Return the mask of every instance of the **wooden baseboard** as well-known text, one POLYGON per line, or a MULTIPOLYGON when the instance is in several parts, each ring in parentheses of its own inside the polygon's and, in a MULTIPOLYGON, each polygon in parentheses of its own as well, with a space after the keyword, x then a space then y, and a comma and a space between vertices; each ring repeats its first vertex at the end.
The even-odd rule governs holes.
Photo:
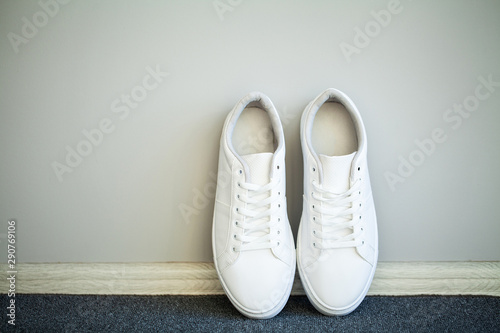
MULTIPOLYGON (((148 295, 200 295, 223 294, 213 263, 40 263, 30 264, 16 264, 15 285, 16 293, 25 294, 109 294, 118 295, 125 294, 148 295)), ((483 295, 500 296, 500 262, 380 262, 368 295, 483 295)), ((8 270, 7 264, 0 264, 0 293, 7 293, 9 289, 8 270)), ((304 291, 297 273, 292 290, 292 295, 303 295, 304 291)))

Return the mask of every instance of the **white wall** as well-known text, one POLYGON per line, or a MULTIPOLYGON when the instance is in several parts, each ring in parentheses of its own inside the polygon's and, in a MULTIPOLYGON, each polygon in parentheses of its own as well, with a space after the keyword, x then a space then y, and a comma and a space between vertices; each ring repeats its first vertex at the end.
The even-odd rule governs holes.
POLYGON ((273 100, 282 117, 286 137, 289 216, 295 233, 298 227, 302 192, 302 163, 299 139, 299 119, 305 105, 328 86, 343 90, 354 100, 363 115, 369 138, 369 161, 379 222, 380 260, 500 260, 500 176, 499 132, 500 116, 500 3, 496 1, 402 1, 394 8, 389 1, 231 1, 91 1, 73 1, 55 8, 53 0, 42 0, 50 17, 36 1, 0 1, 0 211, 2 251, 6 248, 7 219, 17 218, 17 257, 19 262, 107 262, 210 261, 213 193, 220 133, 226 114, 240 98, 250 91, 261 90, 273 100), (54 162, 66 165, 67 147, 93 150, 59 180, 53 168, 54 162), (445 139, 424 155, 414 141, 429 139, 435 130, 445 139), (109 132, 87 147, 82 131, 100 128, 109 132), (382 27, 371 13, 389 8, 396 12, 382 27), (126 115, 122 95, 133 93, 141 101, 126 115), (446 111, 463 102, 470 103, 464 117, 446 111), (413 170, 398 170, 400 157, 418 164, 413 170), (405 180, 391 187, 386 178, 389 171, 405 180), (369 41, 356 36, 356 28, 371 29, 369 41), (347 44, 360 47, 348 58, 341 52, 347 44), (482 86, 479 77, 497 82, 490 92, 482 86), (147 69, 170 74, 150 80, 147 69), (196 213, 185 219, 181 213, 184 208, 196 213), (27 22, 39 24, 36 32, 27 22), (142 89, 144 79, 149 91, 142 89))

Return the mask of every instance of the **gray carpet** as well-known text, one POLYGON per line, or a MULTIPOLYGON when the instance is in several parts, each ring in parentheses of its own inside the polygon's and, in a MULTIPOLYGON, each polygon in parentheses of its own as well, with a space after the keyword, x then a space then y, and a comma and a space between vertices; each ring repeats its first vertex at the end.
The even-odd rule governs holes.
POLYGON ((2 318, 1 332, 146 332, 169 331, 193 332, 242 331, 292 331, 381 332, 500 332, 500 297, 459 297, 425 296, 403 297, 367 297, 357 310, 345 317, 328 317, 320 314, 314 309, 305 296, 291 297, 283 311, 273 319, 265 320, 251 320, 244 317, 237 312, 225 296, 138 296, 16 295, 16 327, 6 324, 6 308, 8 299, 6 295, 1 295, 3 313, 2 318))

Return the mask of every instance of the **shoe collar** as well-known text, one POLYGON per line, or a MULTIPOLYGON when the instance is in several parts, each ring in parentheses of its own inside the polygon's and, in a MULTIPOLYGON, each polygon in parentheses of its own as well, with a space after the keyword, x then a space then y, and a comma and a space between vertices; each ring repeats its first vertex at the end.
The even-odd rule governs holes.
POLYGON ((323 172, 319 158, 312 146, 312 140, 311 135, 313 123, 317 112, 324 103, 329 102, 337 102, 343 105, 349 113, 351 117, 357 133, 358 148, 352 162, 351 171, 351 178, 357 173, 357 168, 361 165, 363 157, 366 156, 367 145, 366 140, 366 132, 362 121, 361 116, 354 103, 345 93, 333 88, 329 88, 319 95, 312 101, 308 105, 304 114, 302 129, 303 130, 302 137, 308 150, 312 156, 319 170, 320 182, 322 181, 322 176, 323 172))
MULTIPOLYGON (((241 99, 234 107, 231 112, 231 116, 227 117, 225 123, 221 140, 226 153, 226 154, 234 156, 242 166, 246 175, 250 174, 248 166, 244 159, 237 153, 232 143, 232 136, 236 123, 244 109, 253 102, 257 108, 258 107, 267 112, 269 116, 276 141, 277 147, 273 154, 271 173, 269 178, 273 178, 273 174, 276 169, 274 166, 279 164, 284 158, 285 149, 284 134, 279 115, 271 100, 264 94, 260 92, 251 92, 241 99)), ((284 164, 281 168, 284 170, 284 164)))

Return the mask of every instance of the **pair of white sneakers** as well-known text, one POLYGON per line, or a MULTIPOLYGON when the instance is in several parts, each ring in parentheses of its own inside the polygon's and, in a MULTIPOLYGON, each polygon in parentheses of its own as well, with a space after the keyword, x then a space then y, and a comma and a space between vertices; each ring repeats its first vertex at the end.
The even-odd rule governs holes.
POLYGON ((218 171, 220 180, 217 185, 212 236, 214 262, 221 283, 232 304, 245 316, 258 319, 270 318, 281 312, 289 297, 294 279, 296 263, 305 292, 316 309, 326 315, 345 315, 357 308, 364 298, 371 284, 377 264, 378 248, 377 224, 367 164, 367 149, 365 129, 359 113, 353 102, 343 93, 335 89, 326 89, 306 107, 301 120, 301 140, 304 163, 304 183, 303 210, 297 238, 297 251, 287 215, 286 197, 285 146, 283 129, 277 111, 269 98, 260 92, 252 92, 240 100, 226 118, 221 138, 218 171))

